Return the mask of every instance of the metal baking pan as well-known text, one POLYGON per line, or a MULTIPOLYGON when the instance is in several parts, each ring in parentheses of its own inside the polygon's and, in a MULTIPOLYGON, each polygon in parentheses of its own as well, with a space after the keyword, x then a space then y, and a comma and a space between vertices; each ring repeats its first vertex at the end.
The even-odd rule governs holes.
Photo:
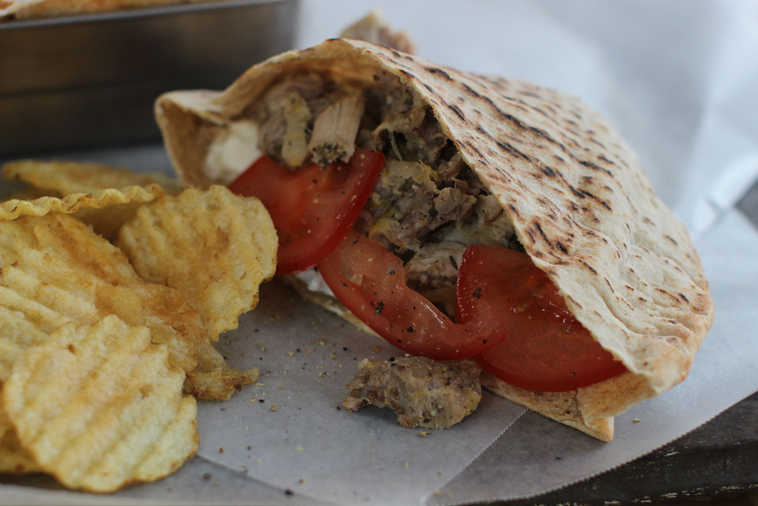
POLYGON ((160 93, 171 89, 192 88, 222 89, 251 65, 269 56, 293 48, 299 0, 262 1, 258 0, 238 0, 174 6, 68 17, 0 23, 0 157, 71 148, 121 144, 159 138, 159 132, 153 118, 153 102, 160 93))

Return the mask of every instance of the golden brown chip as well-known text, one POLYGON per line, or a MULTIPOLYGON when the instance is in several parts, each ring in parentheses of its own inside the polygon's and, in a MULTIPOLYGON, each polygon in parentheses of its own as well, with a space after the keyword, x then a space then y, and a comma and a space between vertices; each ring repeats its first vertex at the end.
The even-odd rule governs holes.
POLYGON ((207 190, 188 189, 174 197, 167 196, 139 209, 135 218, 123 226, 119 233, 118 244, 127 255, 138 273, 146 280, 176 288, 196 302, 206 321, 211 339, 215 342, 221 332, 237 327, 238 316, 258 304, 259 283, 272 277, 275 271, 277 236, 270 216, 257 198, 236 196, 223 186, 213 186, 207 190))
POLYGON ((10 422, 5 415, 2 406, 0 406, 0 473, 21 474, 27 473, 40 472, 41 470, 32 457, 24 448, 22 448, 14 429, 10 426, 10 422))
POLYGON ((45 196, 32 200, 13 199, 0 203, 0 220, 12 220, 22 216, 42 216, 54 212, 69 214, 74 214, 80 219, 93 226, 96 232, 106 237, 112 237, 121 225, 132 218, 140 205, 152 201, 165 194, 164 190, 155 183, 144 187, 138 186, 131 186, 120 189, 110 189, 98 190, 91 194, 81 193, 75 193, 60 197, 45 196))
POLYGON ((93 326, 67 325, 55 332, 47 343, 30 348, 16 364, 3 389, 4 407, 21 444, 33 457, 42 470, 54 475, 65 486, 96 492, 110 492, 130 482, 154 481, 173 472, 197 450, 196 405, 194 398, 182 396, 183 372, 169 365, 167 347, 151 345, 149 330, 145 327, 131 327, 111 314, 93 326))
MULTIPOLYGON (((13 363, 23 354, 24 350, 34 345, 43 343, 48 339, 49 334, 27 318, 24 313, 0 306, 0 386, 10 374, 13 363)), ((0 434, 2 434, 2 413, 0 413, 0 434)), ((60 325, 66 320, 59 320, 60 325)))
MULTIPOLYGON (((131 325, 149 326, 154 342, 169 346, 172 363, 186 371, 195 369, 197 345, 207 339, 204 325, 197 311, 182 293, 172 288, 146 282, 138 276, 121 251, 73 217, 59 214, 51 214, 43 217, 21 217, 14 221, 0 222, 0 307, 8 321, 1 324, 17 334, 30 325, 42 333, 50 333, 66 323, 92 324, 113 313, 131 325)), ((26 337, 6 337, 2 340, 10 348, 25 346, 31 340, 40 338, 37 332, 26 337)))
POLYGON ((177 179, 158 173, 137 173, 127 169, 115 168, 104 164, 52 161, 19 160, 7 163, 2 167, 3 178, 19 180, 27 183, 38 189, 45 191, 49 195, 62 196, 77 193, 93 193, 106 189, 122 189, 129 186, 144 186, 152 184, 157 184, 161 186, 169 193, 178 193, 182 187, 177 179))
POLYGON ((198 355, 198 367, 187 374, 187 381, 185 385, 185 390, 203 400, 227 400, 243 386, 257 381, 259 374, 258 368, 243 371, 228 367, 223 356, 207 341, 199 346, 198 355))

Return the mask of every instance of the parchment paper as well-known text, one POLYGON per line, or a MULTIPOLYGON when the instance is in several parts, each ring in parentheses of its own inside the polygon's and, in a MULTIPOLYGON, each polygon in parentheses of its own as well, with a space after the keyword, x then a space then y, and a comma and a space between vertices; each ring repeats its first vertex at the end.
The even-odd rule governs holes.
MULTIPOLYGON (((0 485, 0 502, 131 504, 139 501, 205 503, 302 504, 315 500, 343 504, 445 504, 531 496, 586 478, 633 459, 693 429, 758 388, 758 345, 753 338, 758 274, 758 233, 731 207, 758 174, 758 58, 758 7, 750 1, 539 1, 442 1, 434 3, 397 1, 382 3, 387 19, 414 34, 420 53, 432 60, 469 70, 528 79, 575 93, 605 113, 638 152, 658 192, 695 233, 716 302, 716 320, 686 382, 662 396, 638 405, 616 419, 616 440, 607 445, 492 396, 486 396, 480 411, 455 429, 423 437, 395 425, 390 414, 374 409, 353 415, 336 409, 358 358, 390 355, 388 346, 345 326, 341 321, 297 299, 287 288, 275 283, 264 287, 261 306, 241 319, 240 328, 222 337, 221 349, 235 366, 266 369, 258 384, 244 389, 229 402, 200 404, 201 454, 175 475, 159 483, 132 487, 109 497, 95 497, 57 490, 50 480, 28 479, 0 485)), ((372 1, 322 2, 304 0, 300 21, 300 47, 321 41, 375 6, 372 1)), ((171 170, 161 147, 70 153, 55 157, 108 162, 143 170, 171 170)))

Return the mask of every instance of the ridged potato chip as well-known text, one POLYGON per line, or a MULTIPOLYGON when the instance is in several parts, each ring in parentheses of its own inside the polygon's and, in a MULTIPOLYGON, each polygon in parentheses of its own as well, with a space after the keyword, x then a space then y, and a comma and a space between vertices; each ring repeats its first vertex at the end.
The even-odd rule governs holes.
POLYGON ((31 200, 13 199, 0 203, 0 220, 12 220, 22 216, 42 216, 54 212, 77 215, 76 217, 93 226, 96 232, 106 237, 112 237, 121 225, 133 217, 139 205, 152 201, 165 194, 164 190, 155 183, 144 187, 138 186, 130 186, 119 189, 108 189, 98 190, 93 193, 75 193, 66 195, 62 197, 44 196, 31 200))
POLYGON ((1 405, 0 407, 0 473, 9 474, 20 474, 37 472, 41 472, 41 470, 32 457, 21 445, 15 432, 5 414, 1 405))
MULTIPOLYGON (((44 342, 49 338, 49 334, 27 319, 23 312, 11 310, 0 305, 0 386, 10 374, 14 362, 19 358, 27 348, 44 342)), ((0 411, 0 434, 2 434, 2 415, 0 411)))
POLYGON ((270 217, 261 202, 255 198, 236 196, 223 186, 212 186, 208 190, 188 189, 177 196, 167 196, 140 208, 133 220, 125 224, 119 232, 117 244, 127 255, 138 273, 146 280, 175 288, 191 297, 197 304, 207 323, 211 340, 216 341, 220 333, 237 327, 239 315, 257 305, 260 283, 274 276, 276 265, 277 235, 270 217))
POLYGON ((116 315, 131 325, 143 325, 150 328, 153 340, 169 347, 172 363, 186 371, 194 369, 197 361, 197 345, 206 340, 207 333, 200 315, 184 294, 169 287, 146 282, 138 276, 121 251, 73 217, 59 214, 52 214, 40 217, 21 217, 14 221, 0 221, 0 309, 0 317, 9 319, 1 324, 13 330, 0 339, 9 349, 25 346, 29 339, 39 339, 39 333, 19 337, 20 329, 32 326, 42 333, 49 333, 67 323, 92 324, 111 314, 116 315))
POLYGON ((63 196, 76 193, 94 193, 100 190, 109 189, 122 189, 129 186, 144 186, 157 183, 169 193, 178 193, 181 189, 181 184, 178 180, 159 173, 139 173, 98 163, 88 163, 53 161, 20 160, 6 163, 2 168, 2 176, 7 179, 20 180, 50 195, 63 196))
POLYGON ((68 487, 95 492, 109 492, 131 482, 153 481, 172 473, 197 450, 196 403, 194 398, 182 395, 184 372, 169 365, 167 347, 151 344, 150 331, 145 327, 131 327, 112 314, 93 326, 66 325, 55 332, 47 343, 30 348, 16 364, 3 389, 3 405, 21 444, 32 456, 41 469, 51 474, 68 487))
POLYGON ((243 386, 257 381, 260 372, 256 368, 244 371, 229 367, 224 358, 209 342, 200 345, 198 351, 198 364, 196 368, 187 374, 187 381, 184 389, 203 400, 227 400, 243 386))

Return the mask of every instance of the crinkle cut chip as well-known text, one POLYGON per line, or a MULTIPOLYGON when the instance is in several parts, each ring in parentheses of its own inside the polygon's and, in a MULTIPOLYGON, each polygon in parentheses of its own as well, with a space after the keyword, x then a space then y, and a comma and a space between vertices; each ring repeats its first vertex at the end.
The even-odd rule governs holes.
POLYGON ((182 395, 184 373, 169 364, 167 347, 151 344, 150 331, 145 327, 131 327, 112 314, 95 325, 66 325, 55 332, 47 343, 30 348, 15 365, 3 389, 4 408, 21 444, 32 456, 42 470, 53 475, 65 486, 95 492, 111 492, 128 483, 154 481, 172 473, 197 450, 196 405, 194 398, 182 395))
POLYGON ((130 186, 145 186, 153 184, 160 185, 167 193, 177 193, 182 186, 177 179, 158 173, 141 173, 97 163, 91 163, 52 161, 19 160, 7 163, 2 168, 2 176, 6 179, 18 180, 26 183, 53 196, 62 196, 79 193, 93 193, 107 189, 123 189, 130 186))
POLYGON ((67 215, 53 214, 40 217, 23 217, 14 221, 0 222, 0 313, 14 320, 1 324, 20 335, 26 327, 39 331, 11 338, 8 334, 0 342, 16 350, 41 333, 50 333, 67 323, 92 324, 113 313, 131 325, 143 325, 149 327, 154 342, 168 345, 172 364, 186 371, 193 370, 197 362, 197 344, 206 339, 206 332, 202 319, 185 295, 169 287, 146 282, 138 276, 122 252, 76 219, 67 215))
POLYGON ((236 196, 223 186, 214 186, 207 190, 188 189, 174 197, 168 196, 139 209, 135 218, 123 226, 119 233, 118 244, 127 255, 138 273, 146 280, 166 285, 187 294, 196 302, 207 323, 211 341, 217 340, 220 333, 237 327, 239 315, 257 306, 260 283, 274 276, 276 265, 277 235, 270 217, 261 202, 253 197, 236 196))

